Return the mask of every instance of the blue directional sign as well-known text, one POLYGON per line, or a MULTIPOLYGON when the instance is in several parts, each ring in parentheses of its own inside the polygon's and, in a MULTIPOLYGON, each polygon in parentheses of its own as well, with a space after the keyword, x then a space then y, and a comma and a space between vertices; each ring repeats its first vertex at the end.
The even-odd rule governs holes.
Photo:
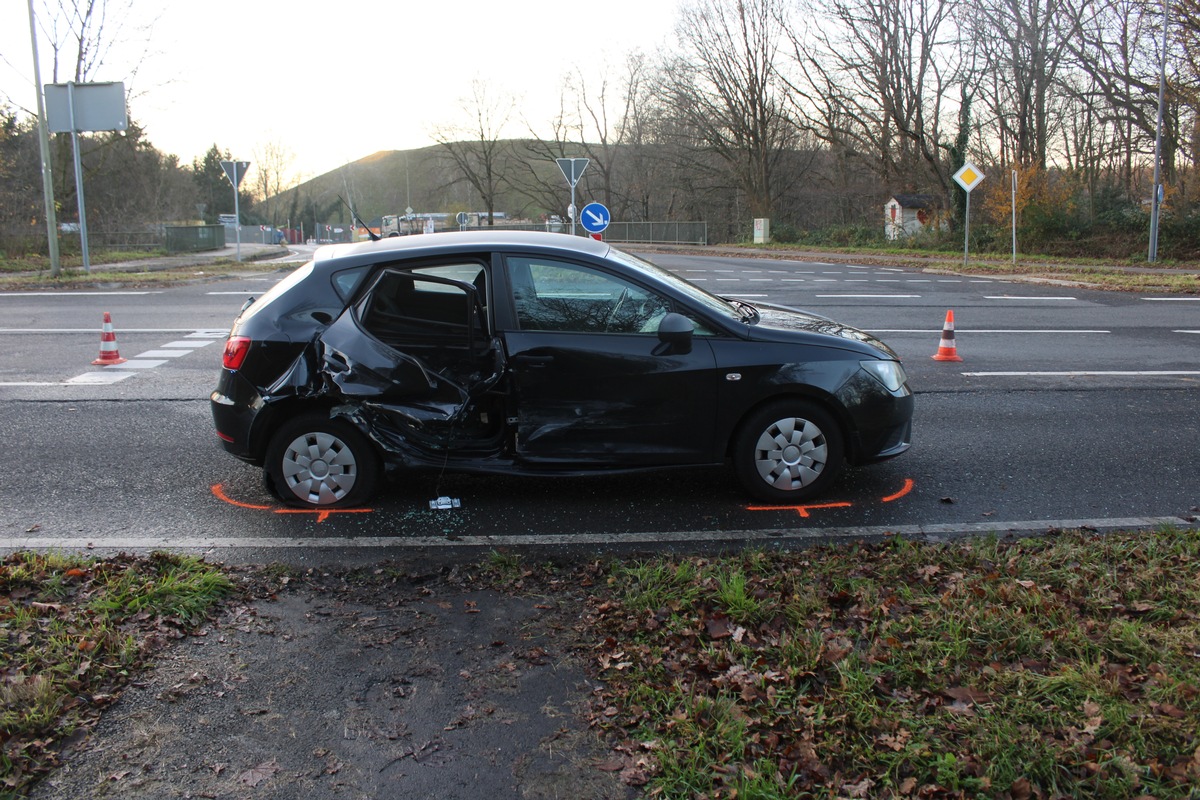
POLYGON ((611 218, 609 210, 602 204, 594 202, 585 206, 582 210, 580 217, 580 223, 587 232, 591 233, 600 233, 608 227, 611 218))

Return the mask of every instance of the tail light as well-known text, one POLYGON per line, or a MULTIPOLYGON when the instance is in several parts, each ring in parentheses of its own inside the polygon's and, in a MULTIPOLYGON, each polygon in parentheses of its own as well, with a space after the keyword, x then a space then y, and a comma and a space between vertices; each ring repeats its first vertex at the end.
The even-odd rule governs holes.
POLYGON ((247 337, 230 337, 226 342, 223 355, 223 367, 230 370, 236 370, 240 369, 250 348, 251 340, 247 337))

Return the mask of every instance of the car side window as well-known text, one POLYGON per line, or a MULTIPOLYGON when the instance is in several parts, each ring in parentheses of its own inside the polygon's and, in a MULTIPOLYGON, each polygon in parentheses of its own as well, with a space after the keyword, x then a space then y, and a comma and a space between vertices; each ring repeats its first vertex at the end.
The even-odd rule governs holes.
POLYGON ((655 333, 659 322, 672 308, 667 300, 639 286, 596 269, 561 261, 522 257, 509 259, 509 273, 518 323, 522 331, 554 331, 592 333, 655 333))
POLYGON ((474 311, 468 293, 462 288, 446 281, 450 280, 476 285, 482 305, 486 292, 485 270, 477 263, 445 264, 402 271, 389 269, 381 275, 371 289, 361 316, 364 327, 382 341, 393 344, 408 340, 466 333, 470 327, 480 331, 482 322, 474 311))

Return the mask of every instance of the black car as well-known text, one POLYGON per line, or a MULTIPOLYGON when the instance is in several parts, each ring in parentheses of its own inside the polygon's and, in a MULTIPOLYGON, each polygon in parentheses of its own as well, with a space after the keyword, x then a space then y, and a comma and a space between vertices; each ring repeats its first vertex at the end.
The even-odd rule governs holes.
POLYGON ((910 447, 913 398, 897 355, 884 344, 860 330, 790 308, 717 297, 641 259, 594 240, 560 234, 474 231, 405 237, 320 248, 312 259, 244 309, 232 326, 211 404, 218 435, 228 453, 265 468, 268 486, 282 501, 300 506, 331 507, 362 504, 377 490, 386 471, 411 468, 531 475, 571 475, 731 463, 746 490, 761 501, 791 504, 823 491, 844 463, 863 464, 899 455, 910 447))

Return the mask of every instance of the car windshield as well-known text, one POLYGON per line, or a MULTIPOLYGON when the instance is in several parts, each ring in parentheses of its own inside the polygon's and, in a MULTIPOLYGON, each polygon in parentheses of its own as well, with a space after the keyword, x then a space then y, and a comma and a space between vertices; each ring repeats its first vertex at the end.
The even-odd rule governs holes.
POLYGON ((751 304, 736 300, 728 300, 712 294, 697 286, 658 266, 630 254, 614 248, 610 250, 609 257, 630 268, 649 275, 670 285, 698 305, 727 319, 747 323, 757 322, 759 316, 757 311, 751 304))

